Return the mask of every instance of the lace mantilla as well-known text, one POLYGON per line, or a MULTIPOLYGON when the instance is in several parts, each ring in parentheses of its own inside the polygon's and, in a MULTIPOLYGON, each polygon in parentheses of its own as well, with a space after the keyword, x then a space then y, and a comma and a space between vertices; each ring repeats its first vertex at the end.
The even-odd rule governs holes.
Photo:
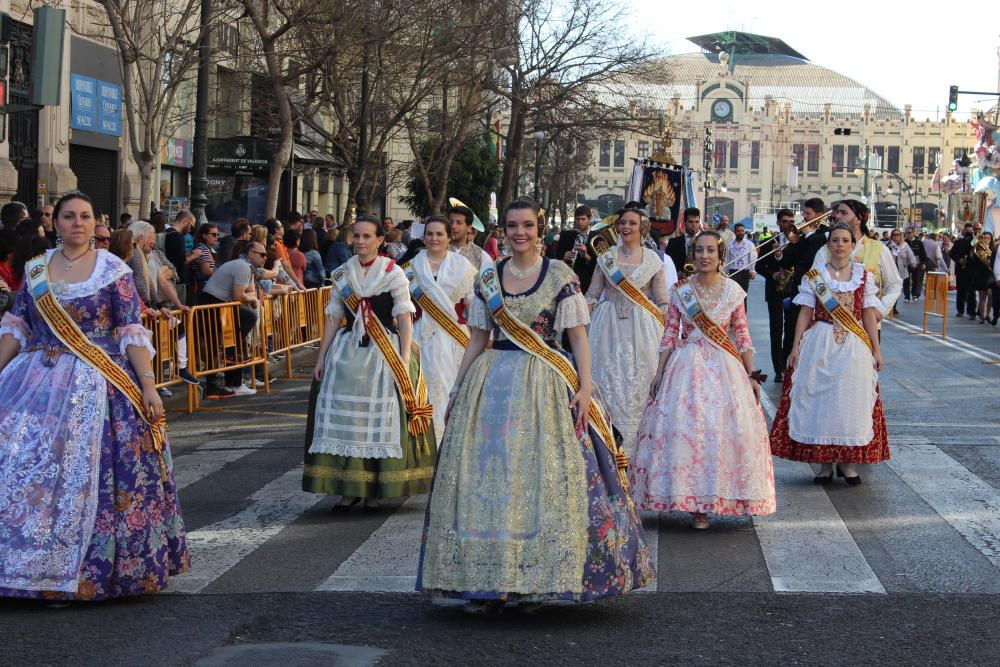
MULTIPOLYGON (((97 250, 97 258, 93 271, 87 280, 77 283, 51 282, 50 286, 54 295, 60 300, 68 300, 85 298, 96 294, 103 288, 115 282, 124 275, 132 273, 131 269, 119 258, 106 250, 97 250)), ((46 251, 47 261, 51 261, 52 255, 58 251, 51 249, 46 251)))

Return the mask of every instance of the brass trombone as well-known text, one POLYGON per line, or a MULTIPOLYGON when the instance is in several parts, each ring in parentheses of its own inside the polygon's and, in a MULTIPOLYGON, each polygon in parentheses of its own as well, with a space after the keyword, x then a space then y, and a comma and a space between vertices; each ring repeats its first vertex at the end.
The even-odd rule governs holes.
MULTIPOLYGON (((800 231, 804 228, 812 225, 823 226, 828 225, 830 216, 834 213, 830 210, 810 220, 794 224, 796 233, 800 231)), ((738 257, 730 259, 722 266, 722 270, 728 278, 732 275, 726 272, 726 268, 736 262, 756 252, 764 245, 771 241, 771 237, 755 247, 753 250, 743 254, 738 257)), ((758 260, 762 259, 780 250, 781 246, 775 243, 773 248, 762 255, 758 256, 758 260)))

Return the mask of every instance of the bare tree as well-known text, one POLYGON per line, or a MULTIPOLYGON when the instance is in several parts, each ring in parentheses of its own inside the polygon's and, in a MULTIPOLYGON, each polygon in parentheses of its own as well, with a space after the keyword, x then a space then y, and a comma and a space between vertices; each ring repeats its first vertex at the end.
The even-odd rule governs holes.
POLYGON ((660 54, 641 39, 633 39, 620 28, 627 20, 625 4, 609 0, 525 0, 510 5, 512 13, 505 22, 510 45, 498 63, 507 77, 494 91, 508 100, 509 116, 499 201, 504 202, 511 198, 518 173, 525 139, 536 132, 544 132, 547 139, 588 138, 596 133, 609 134, 648 129, 649 120, 636 117, 637 101, 641 99, 639 83, 664 83, 668 77, 653 61, 660 54))
POLYGON ((262 69, 270 85, 270 91, 279 130, 279 138, 271 160, 265 214, 271 218, 277 214, 277 202, 282 174, 291 157, 294 143, 294 124, 298 111, 293 107, 292 94, 293 87, 303 75, 313 70, 325 51, 321 44, 318 49, 311 44, 306 49, 302 48, 303 40, 312 35, 320 34, 321 29, 338 24, 344 15, 341 3, 330 0, 271 0, 264 2, 257 0, 238 0, 253 27, 257 41, 256 48, 248 62, 262 69))
POLYGON ((467 1, 456 3, 445 0, 380 0, 346 0, 344 12, 352 17, 352 22, 329 26, 324 36, 328 47, 318 70, 316 86, 308 98, 302 120, 329 142, 333 153, 345 166, 348 182, 346 219, 354 206, 360 212, 368 212, 389 143, 405 131, 405 124, 430 96, 443 90, 442 73, 452 64, 455 45, 464 37, 458 30, 463 10, 472 5, 467 1))
POLYGON ((177 108, 178 97, 185 94, 198 58, 199 13, 202 0, 101 0, 111 34, 120 54, 123 86, 123 104, 126 115, 129 147, 140 172, 140 215, 146 215, 150 210, 153 194, 153 173, 159 163, 162 138, 170 136, 187 118, 177 108))

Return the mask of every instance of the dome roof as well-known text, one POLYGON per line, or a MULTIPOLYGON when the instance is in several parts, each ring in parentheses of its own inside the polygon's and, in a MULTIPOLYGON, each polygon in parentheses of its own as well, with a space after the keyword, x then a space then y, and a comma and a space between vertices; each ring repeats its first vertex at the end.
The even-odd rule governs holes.
MULTIPOLYGON (((781 108, 789 101, 794 117, 822 117, 826 103, 831 104, 831 114, 837 118, 861 118, 866 104, 871 106, 872 117, 876 119, 902 119, 903 112, 883 97, 853 79, 813 63, 804 58, 782 53, 743 53, 736 52, 733 78, 747 83, 750 109, 763 109, 768 98, 772 98, 781 108)), ((699 81, 716 82, 722 67, 717 54, 701 52, 674 55, 660 61, 672 77, 672 82, 664 85, 633 85, 631 89, 649 104, 663 110, 673 97, 679 97, 684 107, 692 107, 696 98, 696 86, 699 81)))

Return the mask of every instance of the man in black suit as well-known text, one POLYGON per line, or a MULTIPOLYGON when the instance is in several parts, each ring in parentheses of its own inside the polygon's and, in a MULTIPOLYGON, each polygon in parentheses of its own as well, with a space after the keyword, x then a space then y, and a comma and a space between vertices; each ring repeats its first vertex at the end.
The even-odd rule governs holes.
POLYGON ((794 213, 789 209, 780 209, 777 214, 777 222, 782 234, 775 234, 758 248, 759 259, 756 264, 756 272, 765 278, 765 301, 768 309, 771 359, 774 372, 774 382, 778 383, 782 382, 785 369, 785 357, 783 351, 784 311, 783 303, 784 295, 778 288, 778 282, 784 275, 780 265, 783 251, 774 249, 779 248, 794 225, 794 213))
POLYGON ((701 229, 701 214, 699 208, 688 208, 683 212, 684 228, 684 234, 675 236, 668 241, 665 252, 673 261, 679 278, 685 278, 688 274, 684 270, 684 266, 687 261, 688 252, 693 242, 694 238, 701 229))
POLYGON ((592 257, 587 243, 590 233, 592 211, 588 206, 582 205, 576 208, 574 212, 574 230, 563 230, 560 235, 555 257, 559 260, 564 261, 571 266, 573 270, 580 279, 581 287, 584 292, 588 289, 596 266, 596 258, 592 257))
POLYGON ((974 224, 966 223, 963 229, 963 236, 954 242, 948 256, 955 262, 956 288, 957 286, 956 301, 957 316, 960 317, 964 314, 968 314, 969 319, 974 319, 977 311, 977 299, 976 290, 972 287, 971 265, 969 257, 972 251, 976 234, 974 224))
MULTIPOLYGON (((811 269, 817 253, 826 244, 826 234, 814 221, 826 211, 824 202, 818 198, 813 198, 806 201, 803 206, 803 218, 806 224, 802 227, 795 241, 795 234, 789 238, 790 243, 783 251, 780 266, 784 270, 793 269, 792 279, 787 283, 784 296, 794 298, 805 274, 811 269)), ((786 363, 794 341, 795 328, 800 309, 796 304, 790 303, 785 311, 785 320, 783 350, 783 357, 786 363)))

